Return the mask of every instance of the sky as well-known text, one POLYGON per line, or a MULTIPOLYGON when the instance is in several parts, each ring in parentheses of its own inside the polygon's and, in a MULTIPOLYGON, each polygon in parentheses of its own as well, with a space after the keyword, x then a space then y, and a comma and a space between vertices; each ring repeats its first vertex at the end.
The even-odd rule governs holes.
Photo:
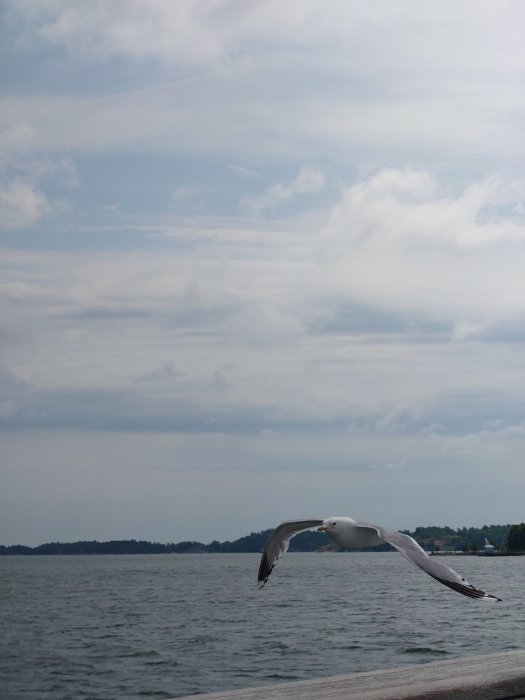
POLYGON ((5 0, 1 1, 0 195, 0 333, 0 543, 9 545, 85 539, 224 540, 269 528, 286 519, 350 515, 398 529, 427 525, 474 526, 522 522, 525 484, 525 44, 525 4, 517 0, 374 0, 263 0, 254 4, 233 0, 5 0))

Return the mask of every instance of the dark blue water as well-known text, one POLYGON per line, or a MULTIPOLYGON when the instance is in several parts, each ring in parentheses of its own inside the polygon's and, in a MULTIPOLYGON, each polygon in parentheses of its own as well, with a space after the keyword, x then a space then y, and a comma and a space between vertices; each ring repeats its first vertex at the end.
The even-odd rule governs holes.
POLYGON ((458 557, 443 559, 473 583, 505 599, 497 605, 470 600, 443 587, 395 553, 288 554, 278 564, 267 586, 259 592, 256 582, 259 555, 189 555, 0 557, 0 697, 4 700, 115 699, 162 698, 405 665, 478 654, 525 648, 525 557, 458 557))

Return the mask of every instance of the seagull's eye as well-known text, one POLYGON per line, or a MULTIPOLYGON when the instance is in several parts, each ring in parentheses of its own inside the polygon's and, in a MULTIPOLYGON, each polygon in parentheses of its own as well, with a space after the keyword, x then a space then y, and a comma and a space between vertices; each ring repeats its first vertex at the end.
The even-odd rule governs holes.
POLYGON ((336 526, 336 522, 333 522, 332 525, 334 528, 336 526))

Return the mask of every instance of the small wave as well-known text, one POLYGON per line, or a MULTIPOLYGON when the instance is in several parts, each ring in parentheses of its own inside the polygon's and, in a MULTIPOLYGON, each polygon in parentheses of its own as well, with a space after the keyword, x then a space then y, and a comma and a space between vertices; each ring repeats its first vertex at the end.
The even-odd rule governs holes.
POLYGON ((122 652, 116 655, 116 658, 124 659, 129 658, 137 658, 160 657, 159 652, 154 650, 134 650, 130 651, 122 652))
POLYGON ((219 641, 219 637, 217 636, 203 634, 189 639, 185 642, 186 646, 200 646, 213 643, 219 641))
POLYGON ((176 660, 172 659, 157 659, 159 660, 145 661, 144 664, 146 666, 160 666, 164 665, 168 667, 174 667, 179 665, 179 664, 176 660))
POLYGON ((450 653, 445 650, 428 647, 412 647, 402 650, 402 654, 425 654, 446 655, 450 653))
POLYGON ((264 679, 275 681, 292 681, 301 680, 301 676, 293 674, 287 673, 279 673, 275 672, 277 673, 266 674, 264 679))

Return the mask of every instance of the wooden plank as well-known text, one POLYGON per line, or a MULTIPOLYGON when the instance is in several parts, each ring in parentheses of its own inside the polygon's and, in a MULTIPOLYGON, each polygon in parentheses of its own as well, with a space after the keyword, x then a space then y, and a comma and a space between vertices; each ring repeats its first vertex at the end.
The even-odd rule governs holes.
POLYGON ((187 696, 176 700, 476 700, 515 700, 525 697, 525 651, 514 651, 474 657, 468 657, 452 661, 443 661, 384 670, 322 678, 311 681, 303 681, 262 686, 243 690, 217 692, 187 696))

